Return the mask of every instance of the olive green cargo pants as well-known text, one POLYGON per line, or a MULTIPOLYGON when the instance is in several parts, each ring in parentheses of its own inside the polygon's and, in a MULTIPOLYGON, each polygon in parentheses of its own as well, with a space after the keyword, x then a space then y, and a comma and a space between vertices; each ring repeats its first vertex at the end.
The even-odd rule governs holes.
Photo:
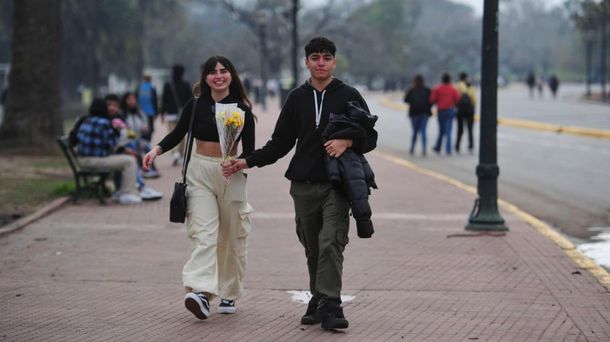
POLYGON ((321 184, 315 184, 291 182, 290 193, 294 200, 295 212, 296 230, 299 240, 305 249, 310 280, 310 293, 340 299, 342 284, 343 253, 348 241, 349 219, 349 204, 345 195, 335 190, 329 183, 321 184))

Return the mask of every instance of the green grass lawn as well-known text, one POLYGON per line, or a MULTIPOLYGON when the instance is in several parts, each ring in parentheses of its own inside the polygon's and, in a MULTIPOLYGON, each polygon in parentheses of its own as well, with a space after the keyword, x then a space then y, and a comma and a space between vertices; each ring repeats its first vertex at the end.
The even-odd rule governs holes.
POLYGON ((68 165, 63 156, 51 156, 39 157, 10 155, 12 156, 0 156, 0 212, 0 225, 5 224, 16 218, 30 214, 40 207, 55 198, 71 194, 74 190, 74 181, 68 165))

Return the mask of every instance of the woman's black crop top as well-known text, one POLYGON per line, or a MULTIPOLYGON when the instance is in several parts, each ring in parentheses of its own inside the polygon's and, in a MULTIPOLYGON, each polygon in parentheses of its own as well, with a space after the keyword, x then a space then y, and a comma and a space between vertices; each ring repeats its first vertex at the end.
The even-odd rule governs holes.
MULTIPOLYGON (((193 136, 197 139, 204 141, 219 142, 218 132, 215 120, 215 103, 210 95, 199 97, 197 102, 197 106, 195 110, 195 117, 193 123, 193 136)), ((253 114, 249 108, 235 96, 230 94, 219 102, 221 103, 237 103, 239 108, 245 112, 245 120, 244 127, 238 139, 242 141, 242 153, 238 158, 244 158, 250 154, 254 149, 255 139, 255 127, 253 114)), ((175 128, 158 143, 164 152, 168 151, 180 143, 181 140, 187 136, 192 109, 194 99, 191 99, 185 106, 175 128)))

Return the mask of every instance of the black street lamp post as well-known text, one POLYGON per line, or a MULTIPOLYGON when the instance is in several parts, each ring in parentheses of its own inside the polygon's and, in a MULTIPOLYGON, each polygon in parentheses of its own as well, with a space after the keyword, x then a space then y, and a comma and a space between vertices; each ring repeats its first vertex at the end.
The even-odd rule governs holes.
POLYGON ((497 92, 498 58, 498 0, 485 0, 483 14, 482 53, 481 106, 479 164, 476 170, 478 181, 477 186, 479 198, 475 201, 475 205, 465 228, 469 230, 482 231, 504 231, 508 230, 498 210, 497 202, 498 194, 497 180, 499 173, 499 168, 497 164, 497 92))

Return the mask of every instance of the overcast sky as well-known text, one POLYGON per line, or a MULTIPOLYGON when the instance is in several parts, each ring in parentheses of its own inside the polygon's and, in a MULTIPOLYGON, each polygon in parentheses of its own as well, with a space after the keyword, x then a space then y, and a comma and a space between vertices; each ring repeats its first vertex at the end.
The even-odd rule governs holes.
MULTIPOLYGON (((468 5, 474 8, 476 13, 479 15, 482 15, 483 4, 484 0, 451 0, 451 1, 459 3, 463 3, 468 5)), ((544 0, 544 1, 547 5, 549 7, 561 4, 564 0, 544 0)))
MULTIPOLYGON (((483 4, 484 0, 449 0, 458 3, 462 3, 470 6, 474 8, 476 15, 482 15, 483 4)), ((301 0, 300 2, 302 6, 318 6, 327 2, 327 0, 301 0)), ((549 7, 561 4, 564 0, 541 0, 546 3, 548 7, 549 7)))

